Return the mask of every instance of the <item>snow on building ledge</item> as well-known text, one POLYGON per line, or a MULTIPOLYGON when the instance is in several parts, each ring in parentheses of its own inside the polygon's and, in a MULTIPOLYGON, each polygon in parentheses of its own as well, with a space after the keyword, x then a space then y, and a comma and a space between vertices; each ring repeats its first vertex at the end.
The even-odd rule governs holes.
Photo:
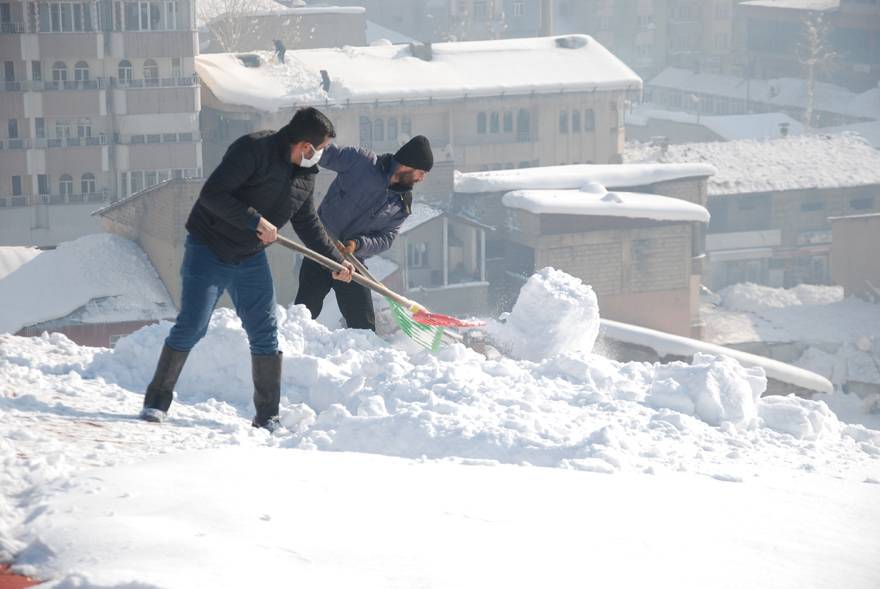
POLYGON ((364 103, 387 100, 439 100, 542 93, 613 91, 640 91, 642 79, 597 41, 586 35, 560 36, 433 44, 425 47, 413 45, 388 45, 287 51, 285 64, 274 63, 270 52, 256 52, 261 61, 257 67, 248 67, 232 53, 203 54, 196 57, 196 70, 202 81, 218 99, 225 103, 271 111, 310 104, 364 103), (321 71, 327 72, 329 87, 322 85, 321 71))
POLYGON ((404 221, 399 231, 400 235, 406 233, 444 214, 444 212, 440 210, 423 203, 413 203, 412 208, 412 213, 404 221))
POLYGON ((710 217, 709 212, 702 206, 679 199, 659 195, 625 192, 606 192, 597 185, 598 190, 589 189, 583 190, 522 190, 509 192, 503 196, 502 201, 506 207, 520 209, 536 214, 582 215, 647 219, 659 221, 675 221, 709 223, 710 217))
POLYGON ((518 190, 537 190, 552 189, 556 190, 579 189, 592 183, 597 183, 609 188, 629 188, 689 178, 709 177, 716 173, 715 167, 705 163, 647 163, 649 164, 567 165, 463 173, 456 170, 454 178, 454 192, 468 194, 511 191, 518 190))
POLYGON ((816 393, 829 394, 833 392, 833 384, 827 379, 810 371, 772 359, 693 339, 669 334, 659 331, 606 319, 602 319, 602 337, 625 344, 649 349, 655 352, 659 358, 674 357, 689 358, 698 353, 704 353, 731 357, 746 367, 759 367, 763 369, 768 378, 811 394, 816 393))

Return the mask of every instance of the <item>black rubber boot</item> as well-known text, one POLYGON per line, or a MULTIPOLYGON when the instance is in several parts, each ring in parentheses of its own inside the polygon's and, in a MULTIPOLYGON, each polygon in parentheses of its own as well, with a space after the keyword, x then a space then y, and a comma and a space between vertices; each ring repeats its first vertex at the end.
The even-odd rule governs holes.
POLYGON ((188 356, 189 352, 181 352, 173 349, 166 345, 163 345, 153 378, 146 391, 143 408, 139 417, 147 421, 158 422, 164 421, 173 399, 173 390, 188 356))
POLYGON ((272 431, 278 427, 278 418, 280 397, 282 362, 282 352, 278 351, 276 355, 269 356, 261 355, 252 355, 252 373, 254 385, 254 403, 256 410, 256 415, 252 423, 253 427, 260 427, 272 431))

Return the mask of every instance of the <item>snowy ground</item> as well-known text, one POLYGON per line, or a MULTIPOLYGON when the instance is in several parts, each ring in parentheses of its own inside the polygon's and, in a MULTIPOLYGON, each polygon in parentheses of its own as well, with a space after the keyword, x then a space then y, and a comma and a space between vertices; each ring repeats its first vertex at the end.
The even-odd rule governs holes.
MULTIPOLYGON (((789 289, 776 288, 744 283, 728 287, 704 301, 701 314, 706 324, 706 340, 722 345, 732 345, 762 342, 774 347, 794 348, 796 356, 791 359, 795 365, 825 376, 840 390, 859 382, 880 388, 880 306, 854 297, 844 298, 842 287, 802 285, 789 289)), ((876 403, 878 414, 864 415, 864 409, 873 406, 877 400, 869 398, 860 401, 851 396, 836 394, 829 401, 836 411, 876 428, 880 428, 880 403, 876 403)))
POLYGON ((169 422, 158 427, 134 419, 169 323, 149 326, 120 341, 114 350, 78 347, 59 334, 29 339, 0 334, 0 560, 14 558, 17 570, 54 581, 51 587, 244 587, 288 583, 311 587, 581 587, 587 584, 628 587, 877 587, 880 575, 880 432, 843 423, 822 403, 790 398, 759 398, 765 384, 761 370, 746 370, 730 360, 700 355, 691 365, 619 364, 592 353, 591 290, 554 271, 534 276, 522 306, 507 321, 527 338, 523 315, 543 306, 583 323, 582 333, 546 328, 534 347, 521 348, 522 357, 546 349, 548 358, 490 360, 459 345, 434 354, 394 349, 372 334, 328 329, 310 320, 302 306, 281 311, 279 336, 285 353, 281 431, 273 435, 251 428, 249 357, 241 324, 227 309, 216 312, 208 335, 193 352, 181 378, 169 422))

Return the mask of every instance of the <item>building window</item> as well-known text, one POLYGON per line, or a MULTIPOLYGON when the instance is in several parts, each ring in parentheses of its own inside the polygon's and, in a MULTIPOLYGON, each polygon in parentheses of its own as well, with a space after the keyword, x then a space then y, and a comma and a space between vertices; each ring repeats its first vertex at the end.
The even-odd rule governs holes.
POLYGON ((159 72, 157 63, 153 59, 149 59, 144 62, 143 71, 145 85, 150 86, 159 86, 159 72))
POLYGON ((585 113, 584 129, 588 132, 595 130, 595 115, 593 109, 587 109, 585 113))
POLYGON ((4 81, 10 82, 15 81, 14 63, 11 61, 4 61, 4 81))
POLYGON ((66 120, 56 120, 55 127, 56 138, 61 139, 67 139, 71 137, 71 125, 70 121, 66 120))
POLYGON ((89 138, 92 136, 91 127, 91 123, 90 119, 79 119, 77 125, 77 137, 82 138, 89 138))
POLYGON ((166 16, 166 30, 178 30, 177 21, 177 3, 172 1, 173 2, 165 2, 166 16))
POLYGON ((581 114, 579 110, 576 110, 571 112, 571 127, 572 133, 579 133, 581 130, 581 114))
POLYGON ((474 2, 473 7, 473 14, 475 19, 485 19, 487 15, 486 5, 486 1, 480 1, 478 2, 474 2))
POLYGON ((81 178, 81 194, 93 194, 97 192, 96 187, 96 183, 94 174, 89 173, 84 173, 81 178))
POLYGON ((132 80, 132 65, 130 61, 126 60, 121 60, 118 66, 118 73, 119 83, 122 85, 129 85, 132 80))
POLYGON ((850 207, 855 210, 866 210, 874 208, 874 197, 863 197, 850 200, 850 207))
MULTIPOLYGON (((146 31, 173 30, 177 28, 177 8, 175 2, 147 1, 139 2, 124 2, 123 7, 125 30, 130 31, 146 31)), ((117 16, 119 12, 119 3, 117 3, 117 16)))
POLYGON ((80 32, 93 30, 91 19, 91 3, 54 2, 48 3, 42 2, 38 4, 39 20, 39 31, 44 32, 80 32))
POLYGON ((180 58, 172 58, 171 70, 172 74, 172 78, 176 80, 180 79, 182 77, 181 60, 180 58))
POLYGON ((45 174, 38 174, 38 194, 42 195, 46 195, 50 194, 50 187, 49 176, 45 174))
POLYGON ((519 109, 517 116, 517 135, 520 140, 527 140, 530 136, 530 114, 528 110, 524 109, 519 109))
POLYGON ((53 78, 53 82, 62 83, 67 81, 67 72, 66 63, 59 61, 54 63, 52 72, 53 78))
POLYGON ((46 135, 45 130, 45 119, 42 117, 35 117, 35 137, 39 139, 45 139, 46 135))
POLYGON ((80 61, 75 64, 74 75, 75 73, 75 81, 80 82, 84 82, 90 79, 89 67, 87 63, 83 61, 80 61))
POLYGON ((372 125, 370 119, 362 115, 359 120, 359 124, 360 138, 359 143, 363 146, 368 148, 372 147, 372 125))
POLYGON ((482 112, 477 114, 477 134, 485 134, 487 131, 487 122, 486 113, 482 112))
POLYGON ((427 264, 427 254, 428 248, 427 243, 407 243, 407 264, 409 268, 424 268, 427 264))
POLYGON ((144 189, 144 184, 143 171, 130 171, 131 185, 131 192, 132 194, 140 192, 144 189))
POLYGON ((69 174, 65 174, 60 177, 59 184, 59 194, 65 195, 69 195, 73 193, 73 179, 69 174))
POLYGON ((610 121, 611 123, 610 128, 615 131, 619 126, 619 115, 618 106, 616 100, 609 103, 610 121))
POLYGON ((32 68, 32 80, 37 81, 42 81, 42 73, 41 62, 36 60, 31 62, 32 68))
POLYGON ((373 141, 378 143, 383 142, 385 137, 384 128, 384 120, 378 117, 373 123, 373 141))
POLYGON ((490 122, 489 129, 491 133, 498 133, 500 130, 500 116, 498 112, 492 112, 490 115, 490 122))
POLYGON ((806 203, 801 203, 800 208, 802 212, 809 212, 818 211, 824 209, 824 203, 820 202, 804 202, 806 203))
POLYGON ((387 137, 388 141, 397 141, 398 136, 398 132, 397 119, 393 117, 388 119, 387 124, 387 137))
POLYGON ((559 113, 559 134, 569 134, 568 115, 568 111, 563 111, 559 113))
POLYGON ((520 17, 524 16, 525 10, 525 2, 521 0, 513 1, 512 9, 513 17, 520 17))
POLYGON ((8 119, 8 139, 18 139, 18 123, 17 119, 8 119))
POLYGON ((404 116, 401 118, 400 133, 407 137, 411 136, 412 130, 411 124, 411 120, 409 116, 404 116))
POLYGON ((513 112, 505 112, 503 116, 503 133, 512 133, 514 129, 513 128, 513 112))
POLYGON ((22 178, 20 175, 12 176, 12 196, 22 196, 22 178))

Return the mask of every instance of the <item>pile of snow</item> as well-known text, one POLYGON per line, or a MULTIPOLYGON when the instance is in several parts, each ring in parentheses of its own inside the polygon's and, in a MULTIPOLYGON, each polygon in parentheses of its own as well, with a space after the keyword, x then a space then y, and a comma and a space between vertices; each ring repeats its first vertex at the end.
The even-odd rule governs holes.
POLYGON ((13 272, 40 254, 41 250, 35 247, 6 246, 0 248, 0 280, 13 272))
POLYGON ((801 305, 825 305, 842 301, 844 297, 843 287, 837 286, 827 286, 803 284, 787 289, 776 288, 752 283, 741 283, 726 287, 718 293, 723 307, 730 310, 737 311, 751 312, 773 308, 782 308, 801 305))
MULTIPOLYGON (((745 368, 729 357, 718 357, 702 354, 695 354, 691 365, 676 363, 658 367, 655 372, 654 381, 646 400, 649 405, 656 408, 668 408, 689 415, 694 415, 709 424, 718 426, 726 422, 736 426, 747 427, 752 426, 758 414, 759 400, 767 387, 767 380, 763 370, 759 368, 745 368)), ((767 425, 777 430, 775 421, 767 425)))
POLYGON ((531 277, 523 287, 512 311, 502 323, 492 322, 488 330, 496 342, 513 357, 533 361, 539 361, 563 352, 591 352, 599 331, 599 310, 596 296, 591 287, 563 272, 552 268, 545 268, 531 277))
POLYGON ((660 147, 651 144, 627 143, 623 159, 628 163, 707 163, 717 168, 717 173, 708 179, 709 196, 862 186, 880 184, 880 152, 861 137, 853 134, 829 135, 810 134, 763 141, 747 140, 678 144, 669 145, 664 153, 660 147))
POLYGON ((647 126, 654 120, 702 126, 718 135, 723 140, 762 139, 780 138, 780 125, 786 125, 789 135, 800 135, 805 131, 802 123, 781 112, 758 113, 739 115, 724 115, 710 116, 667 110, 655 105, 643 104, 626 114, 626 125, 647 126))
POLYGON ((108 321, 147 320, 173 317, 176 312, 174 304, 159 277, 141 249, 132 241, 110 234, 95 234, 60 244, 57 249, 41 252, 4 277, 0 277, 0 333, 15 333, 23 327, 65 317, 77 311, 76 321, 84 323, 94 323, 108 321))

